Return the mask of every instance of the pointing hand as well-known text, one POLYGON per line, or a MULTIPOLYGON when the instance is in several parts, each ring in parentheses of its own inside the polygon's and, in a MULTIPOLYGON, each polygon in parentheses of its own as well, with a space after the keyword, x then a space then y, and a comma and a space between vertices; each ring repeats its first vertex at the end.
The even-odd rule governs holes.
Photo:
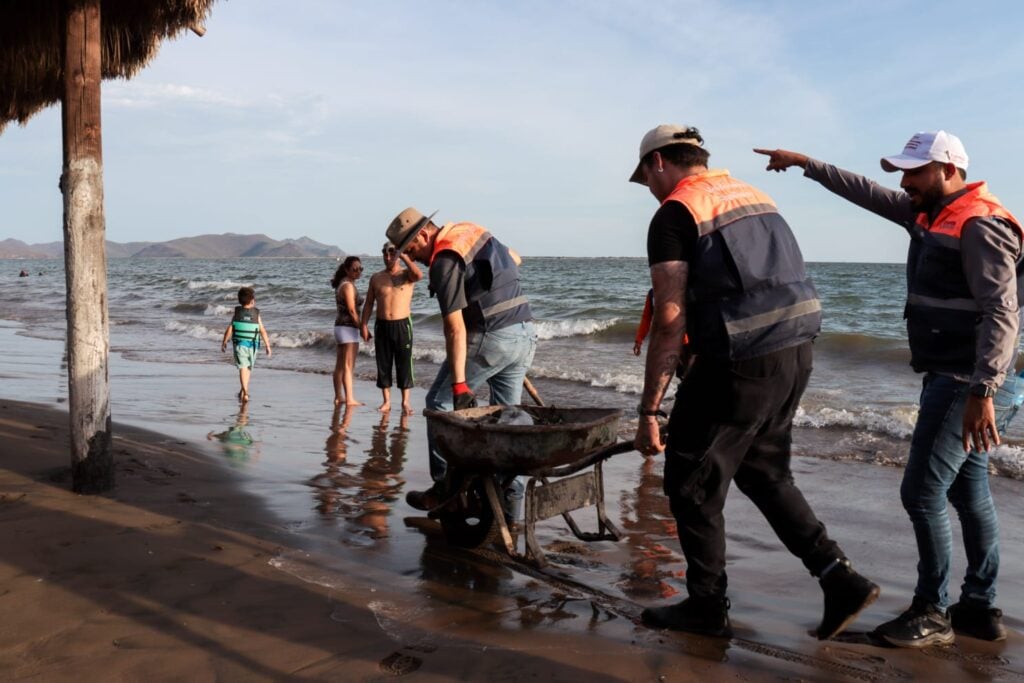
POLYGON ((805 154, 778 149, 773 150, 754 148, 753 151, 759 154, 765 155, 770 157, 766 170, 778 172, 783 171, 792 166, 798 166, 805 168, 809 158, 805 154))

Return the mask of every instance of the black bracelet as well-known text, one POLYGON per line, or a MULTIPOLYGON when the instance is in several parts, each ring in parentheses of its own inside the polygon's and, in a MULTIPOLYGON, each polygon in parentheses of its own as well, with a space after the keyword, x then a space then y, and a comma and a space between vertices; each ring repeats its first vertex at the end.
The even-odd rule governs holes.
POLYGON ((648 417, 660 417, 667 418, 668 416, 665 412, 659 409, 653 410, 644 410, 642 406, 638 405, 637 412, 639 416, 648 417))

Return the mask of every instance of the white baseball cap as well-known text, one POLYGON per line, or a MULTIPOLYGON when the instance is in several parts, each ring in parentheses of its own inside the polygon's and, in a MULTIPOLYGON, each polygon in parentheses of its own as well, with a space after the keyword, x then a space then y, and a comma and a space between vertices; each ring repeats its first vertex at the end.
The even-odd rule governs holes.
POLYGON ((941 130, 933 132, 919 132, 912 136, 903 149, 902 153, 893 156, 883 157, 880 161, 882 169, 887 172, 915 169, 934 161, 954 164, 958 169, 966 170, 968 166, 968 156, 962 143, 958 137, 941 130))

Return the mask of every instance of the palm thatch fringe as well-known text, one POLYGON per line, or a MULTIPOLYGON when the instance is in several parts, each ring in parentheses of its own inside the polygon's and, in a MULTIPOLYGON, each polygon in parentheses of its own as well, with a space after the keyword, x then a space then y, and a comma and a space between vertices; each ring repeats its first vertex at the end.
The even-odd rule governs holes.
MULTIPOLYGON (((23 124, 42 109, 58 102, 62 95, 64 23, 68 5, 78 0, 0 0, 0 133, 11 120, 23 124)), ((131 78, 156 56, 162 40, 173 37, 192 27, 199 28, 204 24, 214 0, 101 0, 102 70, 104 79, 131 78)))

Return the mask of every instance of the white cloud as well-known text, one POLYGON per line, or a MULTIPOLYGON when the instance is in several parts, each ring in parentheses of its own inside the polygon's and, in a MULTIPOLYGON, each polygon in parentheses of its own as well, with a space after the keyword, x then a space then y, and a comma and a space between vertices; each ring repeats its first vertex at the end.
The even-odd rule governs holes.
POLYGON ((170 105, 176 105, 206 107, 227 107, 240 109, 253 107, 254 103, 211 90, 186 85, 167 83, 150 83, 143 81, 109 81, 103 85, 103 106, 122 107, 137 109, 164 107, 170 105))

